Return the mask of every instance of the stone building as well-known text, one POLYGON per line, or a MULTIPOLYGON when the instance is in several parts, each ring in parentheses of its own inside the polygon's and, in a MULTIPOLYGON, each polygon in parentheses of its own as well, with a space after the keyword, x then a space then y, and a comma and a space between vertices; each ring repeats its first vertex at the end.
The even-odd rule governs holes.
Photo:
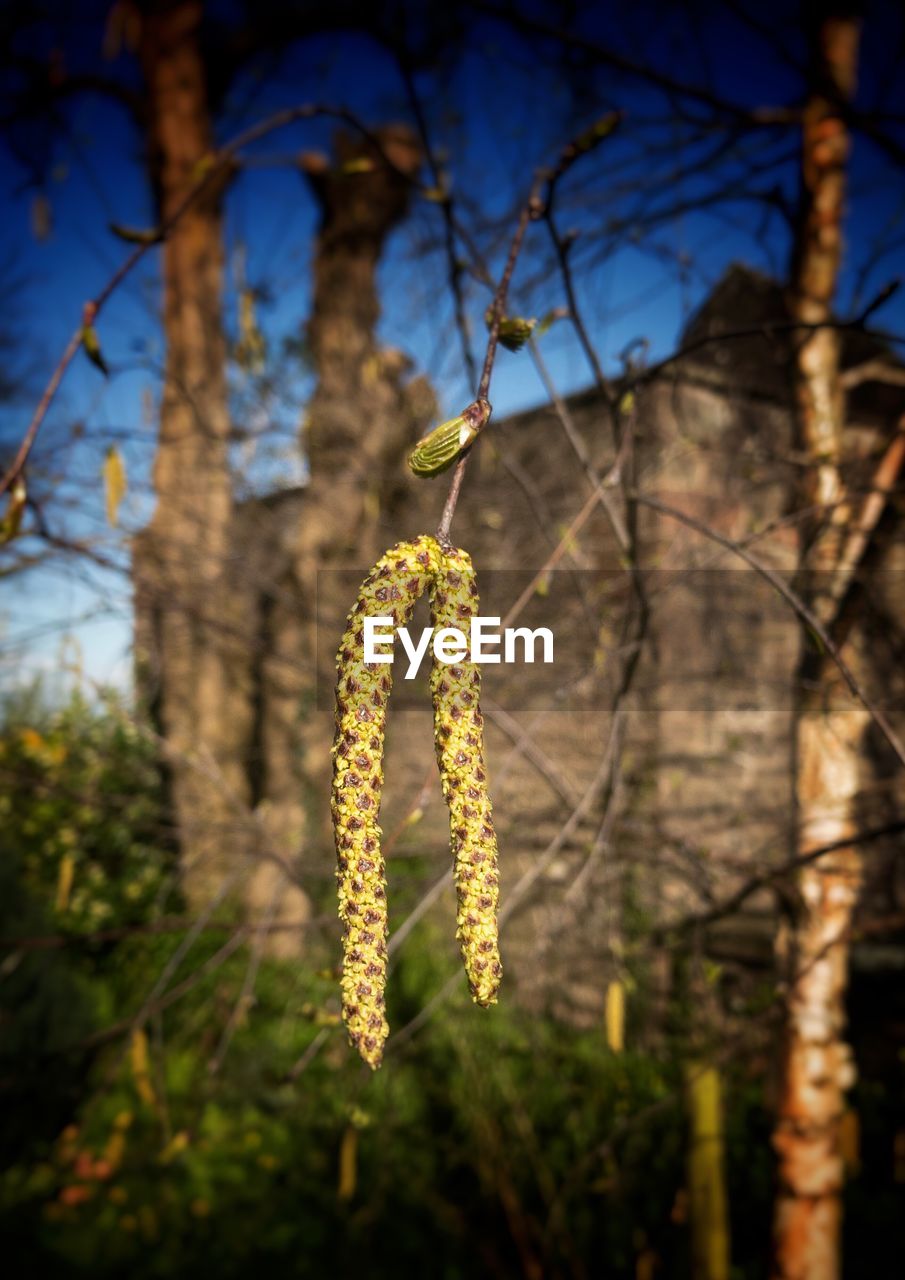
MULTIPOLYGON (((776 591, 736 556, 672 518, 642 505, 635 507, 637 564, 650 615, 633 680, 614 717, 618 678, 634 633, 626 624, 635 596, 607 514, 598 505, 574 537, 560 566, 535 589, 520 621, 535 627, 551 617, 564 660, 552 668, 484 669, 488 750, 503 865, 503 902, 515 895, 504 938, 507 982, 524 1002, 581 1020, 598 1020, 611 978, 643 969, 662 992, 677 964, 694 952, 723 962, 722 994, 730 1007, 770 971, 780 900, 770 887, 749 896, 739 911, 652 947, 650 929, 712 910, 762 869, 790 858, 793 814, 792 721, 802 627, 776 591)), ((643 382, 637 397, 634 488, 749 546, 763 563, 788 574, 796 558, 795 493, 798 473, 789 381, 792 342, 778 285, 738 265, 730 269, 685 330, 677 359, 643 382)), ((330 690, 334 646, 366 563, 333 562, 311 599, 311 564, 298 564, 296 531, 306 520, 307 491, 297 488, 244 504, 235 523, 230 616, 237 620, 236 686, 244 690, 246 714, 236 719, 237 749, 245 760, 252 807, 307 895, 324 906, 331 899, 333 859, 328 825, 330 690)), ((545 406, 495 424, 475 453, 453 533, 472 554, 483 588, 483 613, 504 616, 594 490, 553 406, 545 406)), ((388 867, 392 921, 397 927, 435 885, 428 915, 446 935, 454 971, 452 887, 439 884, 449 862, 445 814, 432 761, 429 698, 425 682, 395 694, 391 709, 382 826, 393 841, 388 867)), ((890 507, 865 573, 855 642, 865 683, 901 726, 905 677, 905 547, 899 498, 890 507)), ((864 488, 905 407, 901 365, 860 331, 844 332, 841 357, 849 386, 849 465, 854 483, 864 488)), ((384 545, 435 528, 446 481, 421 482, 405 474, 377 515, 376 543, 384 545)), ((894 918, 905 913, 905 866, 901 833, 870 843, 863 919, 894 918)), ((903 817, 886 747, 871 737, 864 754, 864 827, 879 827, 903 817)), ((565 406, 595 468, 603 474, 614 460, 610 411, 594 389, 570 398, 565 406)), ((886 972, 903 954, 873 931, 854 947, 854 967, 886 972)), ((139 609, 139 634, 153 695, 153 639, 139 609)), ((644 1017, 657 1022, 656 1000, 644 1017)))

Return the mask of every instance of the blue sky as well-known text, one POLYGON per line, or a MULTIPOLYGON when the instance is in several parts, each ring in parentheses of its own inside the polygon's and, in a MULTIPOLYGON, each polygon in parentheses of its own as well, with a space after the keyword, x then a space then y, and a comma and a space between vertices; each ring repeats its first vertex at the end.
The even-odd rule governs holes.
MULTIPOLYGON (((709 191, 712 179, 682 174, 688 123, 664 115, 664 97, 652 89, 577 67, 544 72, 543 61, 484 18, 473 27, 467 51, 440 73, 419 80, 436 145, 448 150, 450 177, 465 218, 503 217, 527 186, 533 166, 554 156, 567 118, 589 120, 615 104, 629 111, 623 135, 578 166, 557 207, 561 227, 583 231, 576 248, 581 306, 608 369, 628 342, 644 336, 654 359, 672 350, 687 315, 729 262, 737 257, 782 272, 789 238, 776 222, 763 231, 760 212, 743 201, 717 211, 691 209, 635 244, 629 193, 617 198, 612 177, 644 141, 676 156, 669 188, 646 195, 644 213, 682 192, 692 205, 709 191), (614 215, 627 219, 624 234, 604 252, 596 231, 614 215)), ((67 103, 63 133, 29 128, 14 139, 19 157, 0 149, 0 197, 4 202, 0 254, 7 279, 21 279, 13 317, 32 379, 27 397, 0 410, 3 451, 20 438, 34 401, 78 319, 82 303, 102 286, 126 252, 106 224, 148 225, 152 217, 139 136, 121 111, 97 96, 67 103), (35 236, 35 215, 42 205, 51 212, 51 234, 35 236)), ((98 556, 126 569, 128 532, 141 527, 151 511, 149 480, 162 349, 158 319, 158 258, 153 251, 104 310, 98 331, 113 375, 107 382, 79 356, 43 429, 35 470, 51 527, 71 538, 87 539, 98 556), (100 470, 105 447, 121 447, 131 479, 120 530, 106 526, 100 470)), ((236 267, 271 296, 257 314, 271 347, 301 330, 310 304, 309 264, 316 225, 315 205, 289 160, 297 150, 328 147, 332 126, 317 121, 268 138, 254 151, 255 165, 238 178, 227 200, 227 326, 236 328, 236 267)), ((127 682, 130 629, 128 578, 69 558, 6 581, 0 606, 0 675, 61 668, 61 648, 95 680, 127 682)), ((745 106, 792 101, 799 77, 760 33, 733 20, 721 7, 691 6, 703 24, 649 21, 657 6, 637 5, 619 26, 605 24, 599 8, 577 30, 687 81, 708 79, 714 90, 745 106)), ((217 128, 220 140, 286 102, 315 99, 345 103, 369 122, 405 118, 406 104, 393 60, 369 39, 336 35, 318 37, 276 66, 260 63, 235 83, 217 128)), ((423 250, 439 238, 440 210, 422 199, 391 244, 382 268, 382 342, 405 349, 432 381, 445 411, 453 412, 471 397, 453 327, 442 254, 423 250)), ((893 246, 905 220, 905 196, 878 148, 863 142, 855 146, 848 238, 852 250, 842 292, 843 312, 856 282, 856 269, 882 231, 893 246)), ((303 463, 290 449, 311 385, 296 375, 268 410, 284 449, 280 463, 253 461, 249 481, 259 485, 298 479, 303 463)), ((491 395, 498 417, 546 398, 528 354, 500 354, 491 395)), ((569 326, 561 323, 543 339, 543 353, 560 390, 587 386, 590 374, 569 326)), ((884 91, 893 10, 880 6, 880 17, 867 24, 861 94, 866 108, 884 91)), ((542 228, 535 227, 515 281, 513 309, 535 314, 564 302, 556 280, 524 293, 545 248, 542 228)), ((96 61, 99 28, 88 19, 66 32, 71 66, 96 61)), ((887 253, 863 281, 862 302, 896 273, 895 260, 887 253)), ((479 355, 487 296, 470 287, 469 314, 479 355)), ((881 314, 884 328, 905 328, 904 305, 898 300, 881 314)), ((775 171, 786 196, 794 195, 795 169, 792 158, 775 171)), ((134 81, 135 71, 123 57, 105 69, 134 81)), ((503 229, 492 264, 499 271, 503 229)), ((15 551, 36 549, 24 538, 15 551)))

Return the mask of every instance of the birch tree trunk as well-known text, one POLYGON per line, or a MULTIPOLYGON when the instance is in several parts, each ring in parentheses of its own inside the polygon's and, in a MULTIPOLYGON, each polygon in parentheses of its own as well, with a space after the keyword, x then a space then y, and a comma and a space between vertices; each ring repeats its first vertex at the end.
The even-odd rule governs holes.
MULTIPOLYGON (((159 720, 165 741, 173 807, 182 851, 185 890, 191 903, 203 906, 220 889, 224 875, 241 867, 248 830, 247 795, 240 726, 246 704, 230 677, 231 647, 238 642, 225 573, 232 514, 226 348, 221 318, 223 259, 221 202, 224 182, 195 202, 177 223, 163 245, 163 322, 166 350, 158 445, 153 474, 156 508, 138 549, 137 614, 144 620, 138 646, 154 655, 159 720)), ((194 182, 213 145, 206 75, 199 39, 202 11, 200 0, 162 1, 143 9, 140 55, 147 101, 149 162, 161 217, 168 217, 194 182)))
MULTIPOLYGON (((855 1079, 851 1055, 844 1038, 849 935, 861 879, 860 852, 844 842, 854 833, 861 747, 867 716, 843 686, 832 663, 809 650, 801 661, 796 741, 797 854, 804 855, 824 845, 840 842, 839 850, 804 867, 799 878, 799 905, 786 942, 787 1014, 780 1066, 780 1088, 773 1142, 778 1158, 778 1184, 774 1223, 774 1276, 779 1280, 830 1280, 839 1275, 843 1178, 841 1127, 846 1091, 855 1079)), ((854 92, 860 30, 852 15, 824 16, 815 26, 811 86, 803 122, 800 224, 793 259, 790 302, 793 317, 809 326, 829 323, 842 253, 842 222, 849 140, 841 109, 854 92)), ((845 584, 838 579, 851 512, 842 471, 844 406, 839 374, 838 333, 826 327, 798 338, 794 373, 800 444, 809 465, 802 501, 824 505, 825 514, 810 527, 802 559, 804 593, 823 624, 833 627, 845 584)))

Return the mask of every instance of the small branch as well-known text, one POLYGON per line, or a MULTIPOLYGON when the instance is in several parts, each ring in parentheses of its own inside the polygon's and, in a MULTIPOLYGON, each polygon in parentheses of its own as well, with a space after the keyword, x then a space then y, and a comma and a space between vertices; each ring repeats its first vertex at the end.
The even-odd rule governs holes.
POLYGON ((451 547, 449 535, 451 525, 455 512, 464 479, 470 451, 463 454, 456 464, 450 486, 437 530, 437 540, 444 549, 451 547))
MULTIPOLYGON (((190 189, 168 218, 161 223, 158 236, 151 242, 137 245, 98 294, 88 304, 95 319, 107 301, 149 250, 164 241, 185 214, 212 184, 234 161, 239 152, 270 133, 300 121, 324 116, 340 120, 354 128, 369 140, 374 141, 372 133, 346 108, 309 103, 283 109, 246 128, 211 156, 207 170, 190 189)), ((68 342, 37 406, 11 466, 0 477, 0 496, 10 488, 25 466, 43 421, 66 373, 82 344, 83 328, 81 322, 68 342)))
POLYGON ((423 145, 435 190, 442 193, 440 205, 444 223, 445 247, 449 284, 454 300, 455 316, 470 384, 474 386, 477 376, 477 368, 469 337, 462 278, 462 270, 457 257, 455 220, 452 195, 443 188, 442 174, 431 143, 426 119, 421 101, 418 95, 411 67, 400 57, 400 68, 416 125, 423 145))
POLYGON ((234 1006, 215 1053, 208 1065, 209 1074, 216 1074, 221 1067, 234 1035, 253 1000, 253 994, 267 938, 272 928, 282 893, 282 886, 278 885, 257 928, 241 989, 234 1006))
MULTIPOLYGON (((795 320, 768 322, 742 329, 705 335, 683 346, 670 355, 640 371, 634 380, 634 386, 650 382, 669 367, 705 348, 712 345, 758 337, 769 339, 776 336, 800 335, 807 336, 828 329, 843 333, 854 330, 880 342, 905 344, 905 337, 894 333, 867 328, 860 315, 848 320, 831 319, 823 322, 807 323, 795 320)), ((898 385, 897 365, 872 362, 871 377, 878 381, 888 381, 898 385), (881 375, 880 368, 887 372, 881 375)), ((850 383, 845 382, 848 375, 842 374, 843 386, 854 385, 863 379, 853 375, 850 383)))
POLYGON ((506 614, 501 625, 503 629, 509 627, 535 594, 538 583, 544 579, 549 572, 557 566, 568 550, 575 536, 591 516, 600 501, 600 492, 595 490, 588 498, 544 564, 535 574, 506 614))
POLYGON ((614 402, 612 391, 603 370, 595 348, 591 342, 578 305, 569 257, 570 245, 559 234, 553 217, 552 208, 548 208, 545 220, 554 248, 569 308, 569 317, 593 373, 595 382, 611 409, 614 402))
POLYGON ((527 730, 501 706, 486 696, 482 696, 482 712, 504 733, 523 755, 538 771, 563 803, 573 805, 577 802, 570 782, 538 744, 527 730))
POLYGON ((836 604, 836 618, 841 611, 840 604, 848 592, 855 574, 870 547, 873 535, 884 514, 905 463, 905 418, 903 418, 874 475, 870 489, 859 514, 842 545, 832 581, 832 597, 836 604))
POLYGON ((701 85, 684 82, 650 65, 637 62, 621 53, 590 38, 531 16, 527 12, 525 6, 514 6, 504 9, 483 0, 471 0, 475 8, 506 25, 510 24, 583 51, 601 65, 650 85, 664 93, 671 102, 684 99, 707 108, 711 113, 752 128, 792 127, 800 123, 801 113, 800 108, 780 105, 752 109, 723 98, 701 85))
MULTIPOLYGON (((529 344, 533 361, 556 412, 570 446, 591 484, 597 491, 623 556, 630 557, 630 537, 624 521, 611 493, 607 491, 592 462, 584 441, 573 419, 566 402, 560 395, 550 376, 537 344, 531 339, 529 344)), ((616 424, 612 401, 606 391, 611 423, 616 424)))
POLYGON ((190 975, 155 999, 146 1002, 140 1011, 138 1017, 127 1017, 91 1035, 77 1045, 72 1046, 74 1050, 94 1048, 130 1033, 144 1021, 178 1002, 182 997, 201 983, 209 974, 222 966, 239 948, 245 941, 250 931, 250 926, 242 925, 237 928, 230 939, 190 975))
MULTIPOLYGON (((509 288, 529 223, 544 216, 551 203, 558 183, 580 157, 588 152, 597 143, 588 141, 588 134, 585 130, 578 138, 567 143, 552 169, 540 168, 536 173, 526 201, 522 208, 511 243, 505 266, 496 289, 490 309, 490 328, 484 362, 476 396, 476 401, 487 400, 498 346, 500 324, 504 317, 509 288)), ((471 450, 469 449, 462 456, 456 465, 437 531, 437 539, 441 546, 450 547, 449 534, 465 475, 471 450)), ((615 127, 621 117, 617 114, 613 118, 611 127, 615 127)), ((606 132, 600 132, 599 141, 608 136, 606 132)))
MULTIPOLYGON (((529 197, 522 209, 511 244, 506 264, 491 305, 491 326, 476 401, 487 399, 497 350, 500 324, 504 314, 509 286, 529 222, 537 213, 539 206, 539 194, 544 182, 543 175, 539 173, 535 178, 529 197)), ((470 453, 468 449, 457 462, 450 487, 437 530, 437 540, 444 549, 450 546, 449 534, 464 479, 470 453)))
POLYGON ((754 875, 732 894, 703 912, 686 916, 676 922, 656 926, 651 933, 651 941, 655 943, 696 930, 733 914, 755 893, 782 880, 790 874, 827 856, 854 846, 861 846, 905 831, 905 820, 899 820, 877 828, 872 828, 810 850, 779 865, 754 875))
MULTIPOLYGON (((84 934, 74 932, 20 937, 0 938, 0 951, 20 951, 51 950, 80 946, 91 947, 107 944, 138 936, 152 936, 186 932, 194 927, 194 922, 178 919, 164 919, 152 923, 106 929, 84 934)), ((333 915, 286 922, 276 922, 268 925, 268 932, 291 931, 303 931, 333 922, 333 915)), ((234 922, 207 921, 201 928, 203 933, 232 931, 235 926, 234 922)))
POLYGON ((853 367, 841 373, 839 380, 842 387, 847 391, 859 386, 866 382, 875 382, 888 385, 905 387, 905 369, 901 365, 893 364, 878 358, 874 358, 853 367))
POLYGON ((743 545, 719 532, 700 520, 647 494, 637 492, 632 495, 636 502, 681 523, 739 557, 771 585, 818 638, 842 676, 850 691, 861 703, 901 763, 905 766, 905 748, 885 714, 870 698, 853 673, 826 627, 809 607, 778 573, 752 555, 743 545))
POLYGON ((78 351, 82 341, 82 330, 80 326, 70 338, 41 398, 11 466, 0 478, 0 495, 8 491, 22 472, 44 418, 70 364, 78 351))

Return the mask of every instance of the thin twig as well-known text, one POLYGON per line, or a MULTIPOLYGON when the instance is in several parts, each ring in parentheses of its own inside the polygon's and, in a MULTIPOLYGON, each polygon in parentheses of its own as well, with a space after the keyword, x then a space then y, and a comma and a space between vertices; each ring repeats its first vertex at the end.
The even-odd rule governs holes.
MULTIPOLYGON (((483 366, 475 400, 487 400, 498 346, 500 326, 504 317, 510 284, 529 223, 542 217, 553 198, 556 186, 571 167, 590 148, 571 140, 562 150, 553 168, 541 168, 536 171, 528 196, 520 212, 502 275, 496 288, 488 314, 489 333, 483 366)), ((441 546, 450 547, 449 534, 465 475, 471 450, 467 449, 457 462, 437 530, 437 539, 441 546)))
POLYGON ((729 896, 702 912, 691 914, 671 923, 665 923, 651 929, 650 941, 655 944, 666 939, 680 936, 735 914, 748 899, 762 889, 774 885, 796 871, 834 853, 873 842, 905 831, 905 820, 898 820, 876 828, 865 830, 807 851, 753 876, 729 896))
POLYGON ((470 384, 474 386, 477 376, 477 366, 469 338, 464 292, 462 286, 462 269, 456 249, 456 227, 452 194, 443 186, 443 177, 432 146, 423 107, 415 85, 413 72, 407 61, 400 59, 400 67, 406 90, 427 160, 435 190, 438 195, 444 225, 445 247, 449 285, 453 296, 456 322, 470 384))
POLYGON ((905 766, 905 747, 883 711, 877 706, 858 681, 826 627, 781 575, 754 556, 740 543, 720 533, 711 526, 687 513, 645 493, 635 492, 632 496, 636 502, 681 523, 739 557, 770 584, 817 637, 838 669, 850 691, 861 703, 886 740, 900 762, 905 766))
MULTIPOLYGON (((379 147, 379 140, 349 109, 322 104, 306 103, 282 109, 243 130, 210 157, 210 162, 203 173, 159 227, 155 238, 135 246, 98 294, 86 305, 93 319, 97 318, 106 302, 147 253, 165 240, 185 214, 234 161, 238 153, 270 133, 298 122, 324 116, 342 121, 362 134, 366 139, 379 147)), ((42 424, 66 373, 82 344, 84 323, 80 324, 68 341, 37 406, 11 466, 0 477, 0 496, 8 490, 23 470, 42 424)))
POLYGON ((545 220, 554 248, 568 304, 570 320, 593 373, 596 384, 612 411, 615 400, 612 390, 604 372, 595 348, 591 341, 578 305, 569 256, 570 245, 559 235, 554 218, 552 206, 548 205, 545 220))
POLYGON ((282 893, 282 886, 278 884, 272 895, 266 911, 257 927, 242 986, 215 1053, 208 1065, 209 1072, 214 1075, 219 1071, 241 1019, 251 1003, 265 945, 277 911, 282 893))

